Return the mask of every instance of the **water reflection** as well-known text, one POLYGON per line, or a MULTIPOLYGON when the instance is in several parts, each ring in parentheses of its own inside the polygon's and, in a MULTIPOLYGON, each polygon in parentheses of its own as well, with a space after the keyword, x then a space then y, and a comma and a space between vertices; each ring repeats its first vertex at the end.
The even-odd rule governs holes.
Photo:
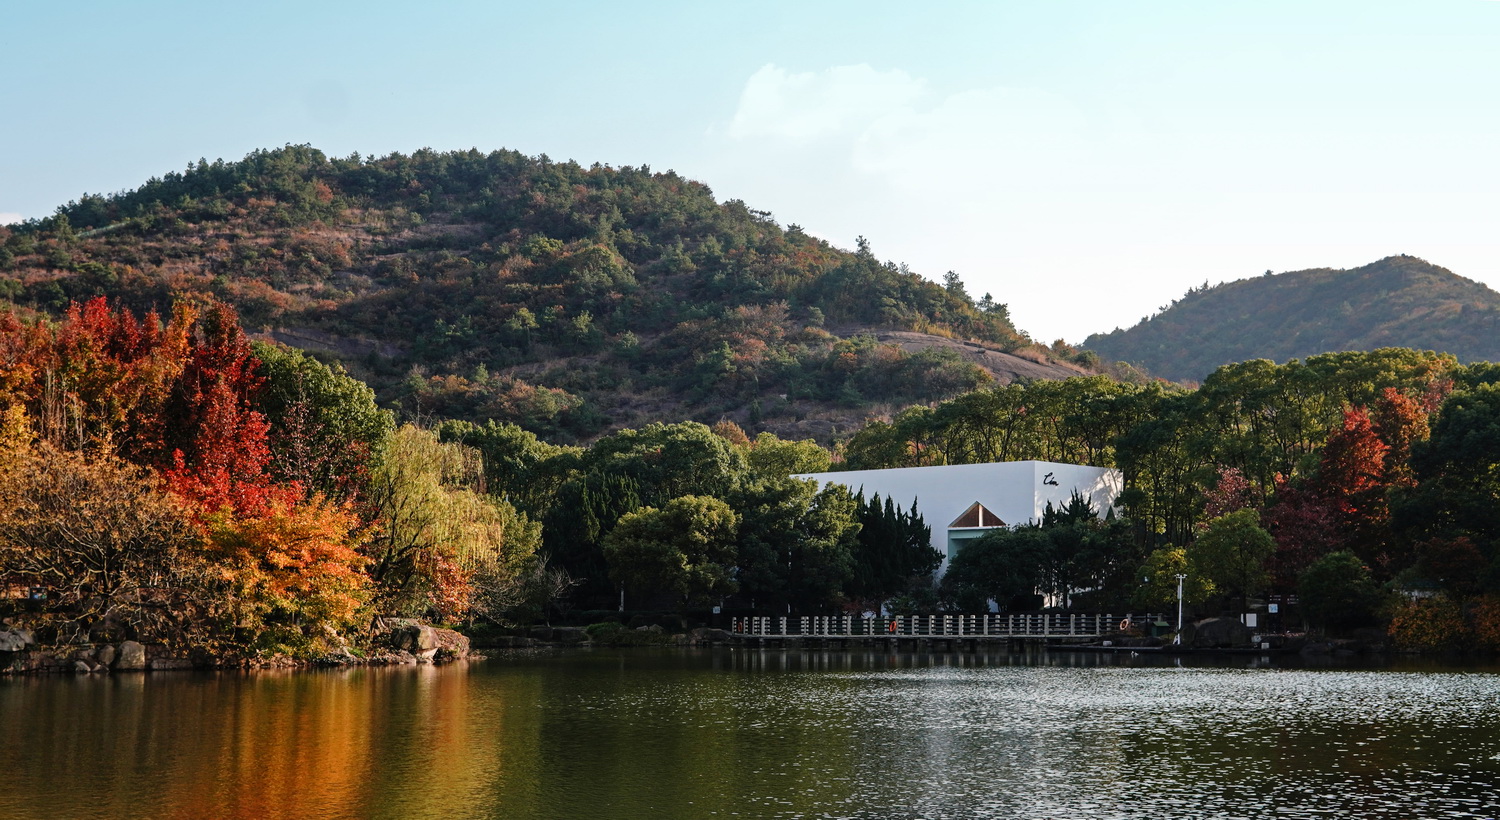
POLYGON ((1425 663, 1380 669, 1312 668, 1253 656, 1233 661, 1120 655, 899 653, 856 649, 844 651, 581 651, 516 654, 473 665, 333 672, 32 678, 0 681, 0 817, 808 817, 1472 817, 1489 817, 1500 804, 1500 675, 1425 663))

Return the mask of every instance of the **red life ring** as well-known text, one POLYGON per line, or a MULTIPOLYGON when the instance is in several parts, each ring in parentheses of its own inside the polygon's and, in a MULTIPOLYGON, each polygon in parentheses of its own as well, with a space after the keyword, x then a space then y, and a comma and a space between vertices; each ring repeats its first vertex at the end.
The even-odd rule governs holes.
POLYGON ((1132 627, 1132 622, 1129 616, 1127 616, 1120 621, 1118 631, 1122 632, 1127 631, 1132 627))

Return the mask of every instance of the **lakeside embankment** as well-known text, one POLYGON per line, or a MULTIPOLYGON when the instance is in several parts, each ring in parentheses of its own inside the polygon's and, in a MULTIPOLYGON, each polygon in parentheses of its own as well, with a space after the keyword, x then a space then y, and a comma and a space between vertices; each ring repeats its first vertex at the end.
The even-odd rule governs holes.
POLYGON ((161 644, 129 640, 50 646, 38 646, 33 631, 22 628, 0 630, 0 675, 35 674, 91 674, 202 669, 252 669, 439 664, 482 657, 475 649, 523 649, 547 647, 703 646, 729 642, 733 637, 723 629, 697 628, 681 633, 669 633, 655 625, 631 629, 612 622, 585 627, 530 626, 484 633, 476 639, 456 630, 436 627, 409 619, 384 619, 365 648, 350 646, 309 658, 276 655, 267 657, 220 657, 204 647, 179 648, 161 644))

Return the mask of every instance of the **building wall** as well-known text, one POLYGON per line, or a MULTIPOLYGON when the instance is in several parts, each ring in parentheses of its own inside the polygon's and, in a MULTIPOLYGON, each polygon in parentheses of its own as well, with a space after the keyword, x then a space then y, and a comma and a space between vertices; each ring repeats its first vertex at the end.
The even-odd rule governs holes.
MULTIPOLYGON (((1009 526, 1040 520, 1049 501, 1055 508, 1067 504, 1075 489, 1091 501, 1101 516, 1115 504, 1124 482, 1119 470, 1039 461, 1010 462, 804 474, 795 477, 816 479, 823 484, 842 484, 855 493, 862 489, 867 498, 878 493, 883 499, 888 497, 908 511, 915 501, 917 510, 932 529, 932 546, 944 554, 944 572, 951 547, 949 525, 977 501, 1009 526)), ((977 532, 971 530, 954 530, 955 542, 977 532)))

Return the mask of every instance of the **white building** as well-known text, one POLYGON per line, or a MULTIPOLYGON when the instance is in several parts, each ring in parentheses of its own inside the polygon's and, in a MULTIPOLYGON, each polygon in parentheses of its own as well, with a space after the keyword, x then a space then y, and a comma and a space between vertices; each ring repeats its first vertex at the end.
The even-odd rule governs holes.
POLYGON ((1124 483, 1119 470, 1040 461, 1009 462, 818 473, 795 476, 848 487, 854 493, 863 489, 866 499, 876 494, 888 498, 904 510, 909 510, 915 499, 918 511, 932 531, 932 546, 945 556, 940 573, 946 570, 947 562, 968 541, 994 529, 1040 521, 1049 502, 1057 509, 1066 505, 1075 491, 1090 502, 1101 517, 1114 505, 1124 483))

